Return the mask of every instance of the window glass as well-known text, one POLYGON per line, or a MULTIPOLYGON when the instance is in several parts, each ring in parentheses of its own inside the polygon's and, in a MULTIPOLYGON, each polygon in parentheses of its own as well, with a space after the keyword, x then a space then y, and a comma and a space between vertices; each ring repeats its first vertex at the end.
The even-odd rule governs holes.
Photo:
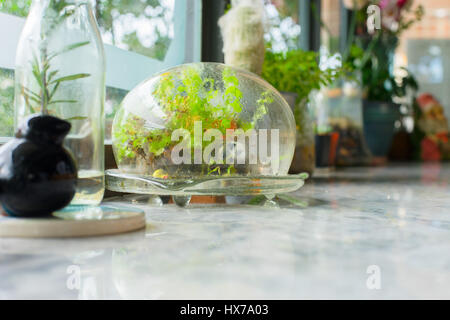
MULTIPOLYGON (((123 98, 129 90, 145 78, 156 72, 174 65, 199 59, 199 43, 200 28, 196 25, 200 14, 199 0, 141 0, 137 1, 123 0, 90 0, 96 16, 104 43, 111 45, 106 48, 108 58, 107 69, 107 82, 105 106, 106 126, 105 139, 110 141, 112 120, 123 98), (175 11, 178 18, 177 23, 174 22, 175 11), (130 70, 128 74, 123 73, 123 69, 130 70), (138 53, 137 55, 127 51, 138 53)), ((0 136, 11 136, 13 132, 14 71, 6 68, 13 68, 13 51, 9 53, 9 64, 0 66, 0 136)), ((0 12, 24 18, 28 13, 33 0, 19 0, 11 1, 0 0, 0 12)))
POLYGON ((13 116, 14 84, 14 70, 2 69, 0 67, 0 137, 11 136, 13 135, 13 116))
POLYGON ((0 12, 6 13, 14 15, 21 17, 25 17, 28 15, 29 9, 31 5, 32 0, 13 0, 15 1, 7 0, 0 0, 0 12))
MULTIPOLYGON (((123 49, 135 52, 158 60, 163 61, 169 48, 171 41, 174 36, 174 27, 173 18, 174 14, 175 0, 144 0, 140 1, 120 0, 91 0, 93 10, 97 19, 104 43, 113 45, 123 49)), ((1 0, 0 5, 0 12, 11 14, 22 17, 26 17, 29 11, 32 0, 23 0, 7 1, 1 0)))
POLYGON ((105 140, 109 143, 111 139, 111 132, 112 124, 115 114, 119 107, 121 102, 125 96, 129 91, 110 87, 106 87, 105 108, 105 140))
POLYGON ((421 21, 415 24, 401 35, 400 40, 400 44, 397 50, 395 58, 395 71, 400 75, 403 71, 400 67, 406 67, 412 72, 419 82, 419 94, 424 93, 430 93, 443 105, 447 119, 450 119, 450 90, 448 90, 450 79, 450 2, 447 0, 416 0, 414 3, 415 7, 420 4, 424 7, 425 13, 421 21))
POLYGON ((112 45, 163 61, 174 36, 174 26, 173 21, 175 0, 150 0, 140 1, 118 0, 96 0, 94 6, 94 11, 98 21, 103 37, 104 42, 112 45))

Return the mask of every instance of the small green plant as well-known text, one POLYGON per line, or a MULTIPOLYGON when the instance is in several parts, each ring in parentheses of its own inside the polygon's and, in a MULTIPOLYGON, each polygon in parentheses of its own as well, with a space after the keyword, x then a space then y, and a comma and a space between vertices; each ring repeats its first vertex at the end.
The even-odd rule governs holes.
MULTIPOLYGON (((177 129, 182 128, 188 131, 191 137, 191 148, 195 148, 194 129, 195 121, 201 121, 203 131, 210 129, 218 129, 225 138, 227 129, 241 129, 246 130, 255 128, 258 122, 267 112, 266 106, 273 102, 272 96, 267 92, 263 92, 257 102, 257 107, 251 120, 245 121, 240 118, 243 94, 239 88, 239 81, 231 68, 223 68, 221 83, 216 83, 213 78, 202 78, 202 71, 198 67, 192 66, 185 69, 179 74, 168 73, 164 74, 151 94, 158 102, 161 108, 165 113, 165 129, 146 128, 144 119, 130 115, 120 127, 113 132, 117 147, 116 153, 119 163, 125 160, 139 158, 147 164, 151 172, 163 167, 171 177, 180 175, 179 167, 170 165, 170 157, 171 151, 178 141, 172 141, 172 132, 177 129)), ((226 165, 213 162, 202 165, 202 174, 211 175, 223 175, 235 173, 237 169, 232 165, 226 165)), ((202 151, 212 142, 202 141, 202 151)))
POLYGON ((61 83, 89 77, 91 75, 86 73, 81 73, 63 76, 59 75, 60 71, 52 68, 51 64, 53 59, 63 54, 84 46, 89 45, 89 41, 75 43, 67 46, 56 52, 49 52, 45 43, 55 28, 74 12, 70 3, 64 0, 52 0, 49 5, 49 10, 46 10, 43 18, 49 23, 43 24, 43 29, 41 33, 42 44, 39 48, 39 52, 34 52, 31 64, 32 75, 39 87, 39 91, 34 91, 24 86, 21 87, 21 93, 25 100, 27 107, 31 113, 39 112, 43 114, 49 114, 49 109, 51 105, 62 103, 76 103, 76 100, 56 100, 55 95, 60 87, 61 83))
POLYGON ((275 53, 269 50, 266 50, 262 76, 265 79, 280 91, 291 92, 297 93, 297 102, 308 100, 309 94, 314 90, 330 84, 339 76, 341 71, 331 69, 321 70, 318 63, 318 53, 310 51, 296 50, 292 50, 281 53, 275 53))
POLYGON ((64 48, 59 52, 48 55, 42 52, 39 60, 36 54, 33 55, 32 68, 32 74, 39 87, 39 92, 36 92, 22 85, 21 94, 25 97, 25 102, 31 113, 41 112, 43 114, 49 114, 49 108, 52 104, 65 103, 76 103, 76 100, 58 100, 54 99, 56 93, 61 84, 66 81, 71 81, 83 78, 89 77, 91 74, 82 73, 59 77, 58 76, 59 71, 51 68, 51 60, 63 53, 67 52, 88 44, 90 42, 81 42, 70 45, 64 48))
MULTIPOLYGON (((309 124, 309 120, 307 117, 307 110, 302 106, 309 101, 310 93, 314 90, 318 90, 323 86, 331 85, 335 80, 347 71, 348 66, 346 65, 340 68, 334 69, 329 68, 324 70, 321 69, 318 62, 319 57, 317 52, 298 50, 292 50, 280 53, 275 53, 270 50, 266 50, 262 76, 278 90, 286 92, 292 92, 297 94, 297 104, 293 111, 296 122, 297 131, 303 138, 309 124)), ((300 137, 297 142, 300 142, 300 137)))

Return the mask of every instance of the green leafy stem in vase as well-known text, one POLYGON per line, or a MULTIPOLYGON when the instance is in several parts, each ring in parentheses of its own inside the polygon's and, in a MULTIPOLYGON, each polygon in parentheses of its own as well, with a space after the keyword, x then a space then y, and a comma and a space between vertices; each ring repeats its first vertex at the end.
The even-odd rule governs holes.
MULTIPOLYGON (((64 47, 61 51, 49 54, 47 54, 46 49, 41 49, 41 59, 38 59, 37 55, 33 53, 32 68, 32 74, 39 87, 39 92, 36 92, 22 85, 22 94, 25 99, 25 102, 28 108, 31 113, 40 112, 43 114, 49 114, 49 107, 54 104, 63 103, 76 103, 76 100, 56 100, 55 95, 60 87, 61 83, 89 77, 91 75, 86 73, 81 73, 63 76, 59 76, 59 70, 51 69, 51 61, 55 58, 64 53, 77 49, 90 43, 89 41, 84 42, 80 42, 64 47)), ((75 118, 67 119, 68 120, 72 120, 75 118)))
MULTIPOLYGON (((46 42, 54 31, 69 17, 73 15, 77 6, 73 4, 73 1, 61 0, 51 0, 48 5, 43 14, 42 19, 41 41, 38 53, 34 52, 31 64, 32 75, 38 85, 39 91, 34 91, 24 86, 21 87, 21 93, 25 100, 26 105, 31 113, 39 112, 43 114, 50 114, 50 106, 60 103, 76 103, 76 100, 65 99, 56 100, 56 94, 61 85, 61 83, 89 77, 91 74, 83 73, 61 76, 60 71, 52 68, 52 60, 61 55, 87 45, 91 42, 88 41, 73 43, 55 52, 48 52, 46 42)), ((66 120, 80 119, 85 117, 74 117, 66 120)))

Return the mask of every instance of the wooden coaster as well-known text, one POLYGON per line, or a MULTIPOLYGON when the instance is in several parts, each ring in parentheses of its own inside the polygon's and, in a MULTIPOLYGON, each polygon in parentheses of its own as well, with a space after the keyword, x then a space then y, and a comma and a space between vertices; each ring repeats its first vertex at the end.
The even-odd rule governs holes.
POLYGON ((43 218, 24 218, 4 217, 0 216, 0 237, 37 238, 59 238, 99 236, 123 233, 138 230, 145 227, 145 215, 143 211, 124 207, 107 206, 89 207, 74 206, 66 208, 62 211, 54 213, 53 217, 43 218))

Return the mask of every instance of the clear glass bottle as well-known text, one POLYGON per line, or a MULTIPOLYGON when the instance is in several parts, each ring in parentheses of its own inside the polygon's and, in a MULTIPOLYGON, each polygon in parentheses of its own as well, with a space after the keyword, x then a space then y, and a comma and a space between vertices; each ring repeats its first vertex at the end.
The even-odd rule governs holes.
POLYGON ((65 141, 65 146, 75 157, 78 167, 78 187, 72 205, 96 205, 101 202, 104 192, 104 107, 105 85, 105 61, 103 44, 92 9, 87 0, 34 0, 19 42, 16 59, 15 84, 15 121, 16 129, 20 122, 31 114, 49 114, 70 121, 73 126, 65 141))
POLYGON ((325 87, 311 95, 311 103, 314 115, 315 131, 317 135, 330 135, 337 134, 338 140, 335 151, 335 164, 338 166, 355 166, 368 165, 371 160, 371 155, 366 143, 363 132, 362 96, 361 79, 360 73, 356 72, 355 73, 342 76, 329 86, 325 87))

